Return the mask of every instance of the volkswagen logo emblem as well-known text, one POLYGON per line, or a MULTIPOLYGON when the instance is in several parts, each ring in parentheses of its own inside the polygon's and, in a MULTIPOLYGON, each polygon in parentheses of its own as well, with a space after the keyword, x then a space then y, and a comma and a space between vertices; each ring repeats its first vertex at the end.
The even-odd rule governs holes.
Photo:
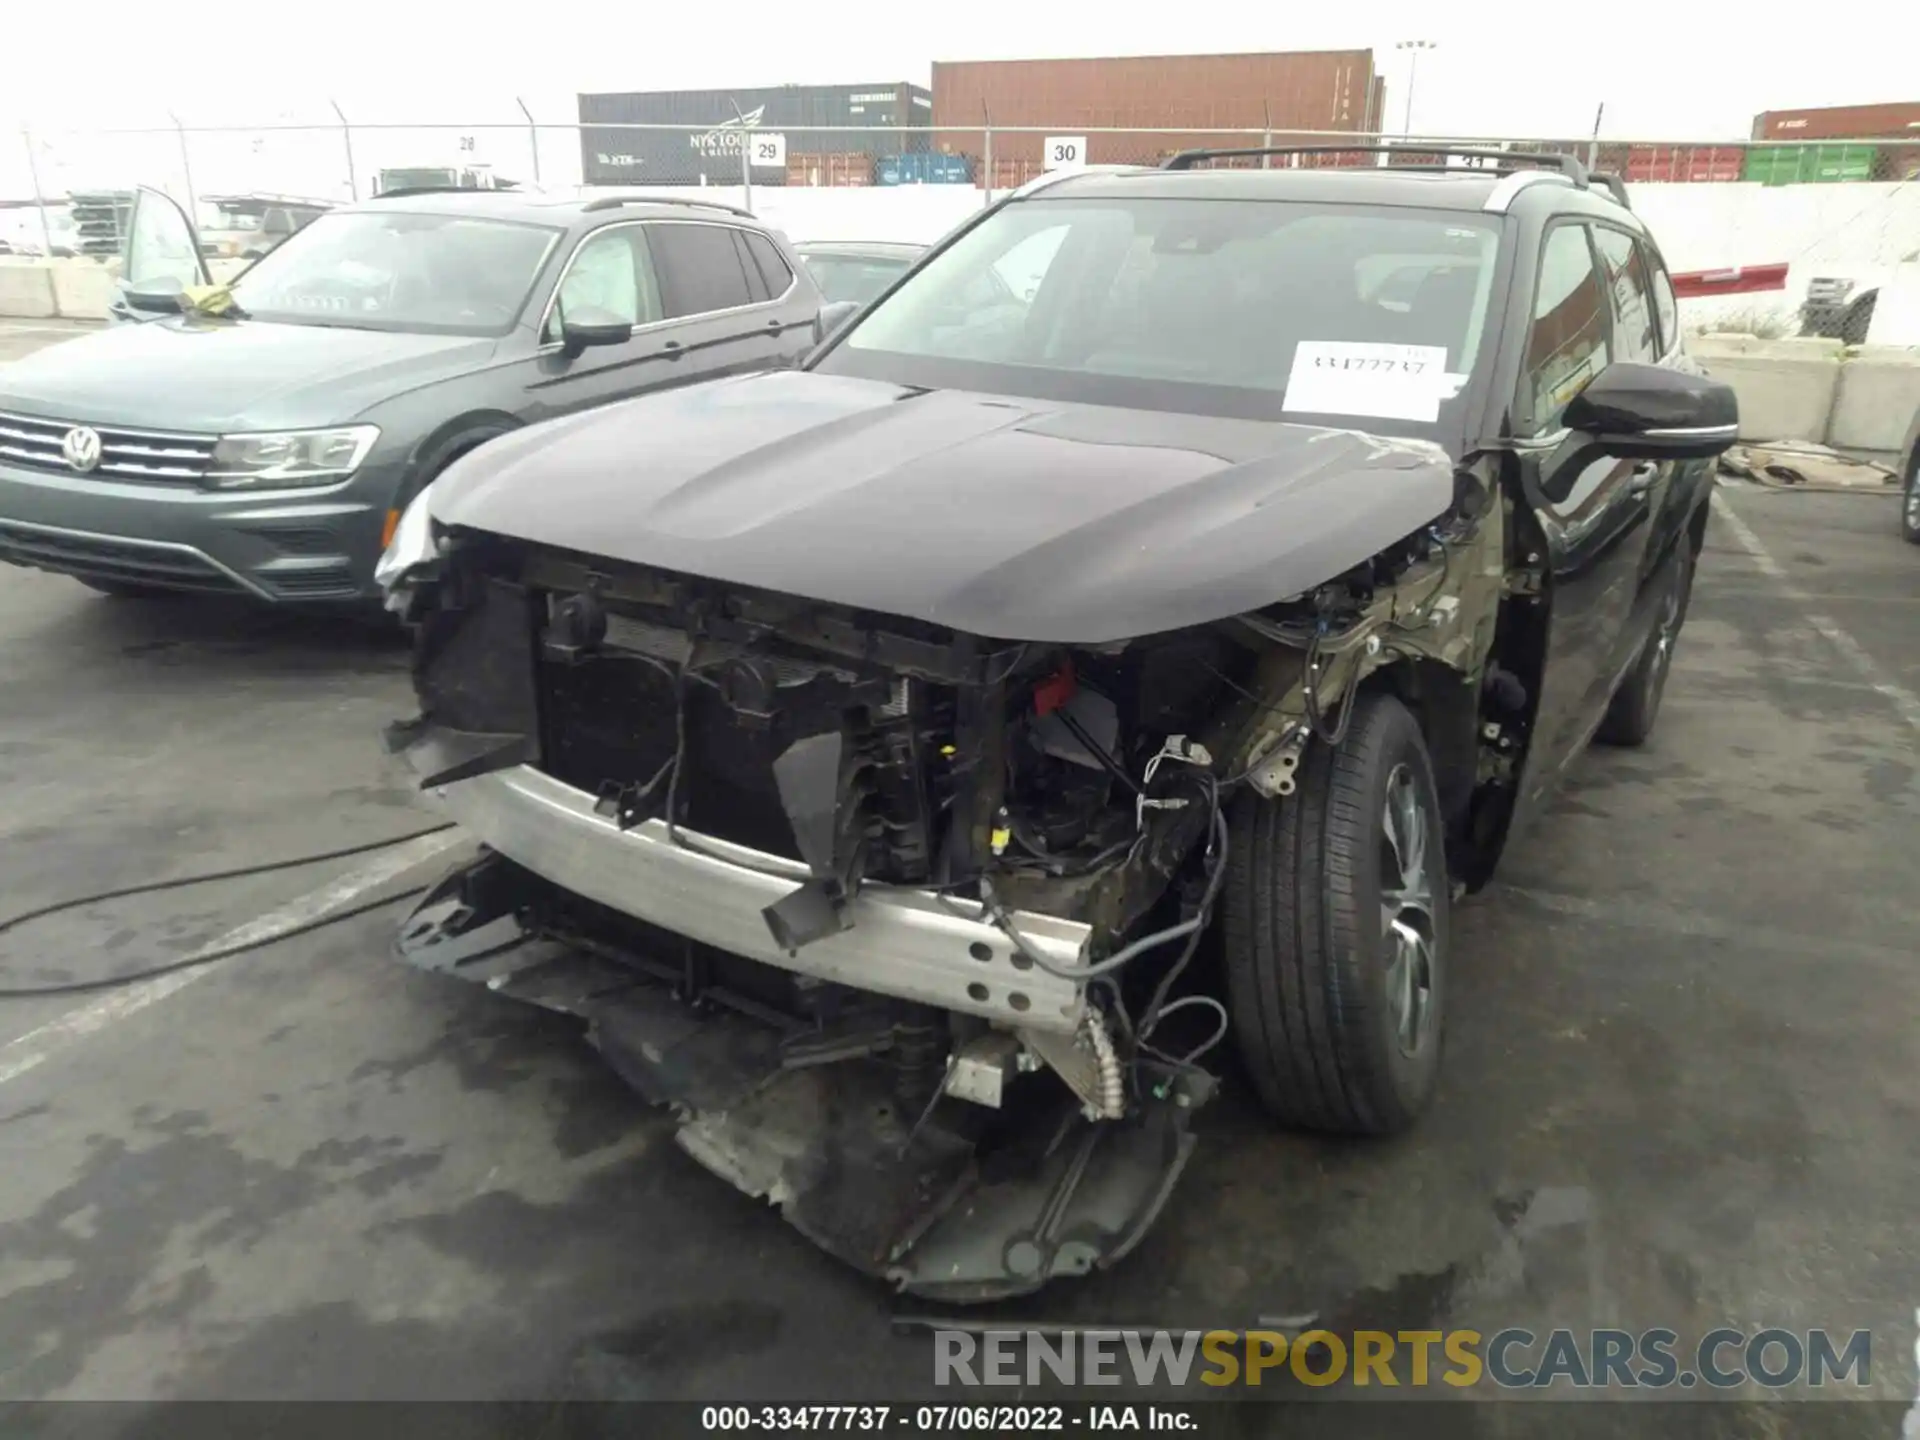
POLYGON ((102 444, 99 434, 89 427, 81 426, 68 430, 61 443, 62 455, 73 471, 80 473, 91 472, 100 463, 102 444))

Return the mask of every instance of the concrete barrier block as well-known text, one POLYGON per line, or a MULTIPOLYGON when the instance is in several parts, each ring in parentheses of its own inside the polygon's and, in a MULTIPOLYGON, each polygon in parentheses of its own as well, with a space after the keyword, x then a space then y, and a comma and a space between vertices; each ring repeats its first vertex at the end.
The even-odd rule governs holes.
POLYGON ((1688 349, 1710 374, 1732 385, 1739 399, 1741 416, 1740 439, 1749 441, 1792 440, 1825 442, 1842 365, 1843 344, 1837 340, 1803 339, 1768 340, 1748 335, 1708 334, 1690 340, 1688 349))
POLYGON ((90 261, 80 260, 57 264, 52 271, 56 314, 68 319, 105 319, 114 290, 114 278, 107 269, 90 261))
POLYGON ((0 316, 28 319, 53 318, 57 313, 50 267, 40 262, 0 263, 0 316))
POLYGON ((1826 442, 1836 448, 1884 452, 1901 450, 1909 427, 1920 410, 1920 350, 1903 347, 1862 346, 1849 351, 1840 368, 1826 442))

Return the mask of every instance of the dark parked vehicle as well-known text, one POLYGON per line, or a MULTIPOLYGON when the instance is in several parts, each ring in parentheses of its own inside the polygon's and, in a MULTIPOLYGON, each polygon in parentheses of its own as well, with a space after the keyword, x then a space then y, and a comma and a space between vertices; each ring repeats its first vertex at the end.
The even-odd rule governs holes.
POLYGON ((249 261, 257 260, 334 206, 329 202, 255 193, 251 194, 208 197, 202 200, 203 209, 212 213, 216 223, 210 228, 201 226, 201 253, 209 258, 243 258, 249 261))
POLYGON ((1807 296, 1800 310, 1800 335, 1811 337, 1839 339, 1850 345, 1865 344, 1877 304, 1878 288, 1874 287, 1856 294, 1856 281, 1842 277, 1816 277, 1809 283, 1807 296))
POLYGON ((891 242, 806 242, 795 247, 827 302, 849 302, 863 305, 874 299, 903 274, 925 253, 926 246, 891 242))
POLYGON ((679 1143, 842 1258, 913 1293, 976 1301, 1117 1262, 1158 1214, 1195 1143, 1187 1122, 1219 1083, 1206 1058, 1230 1038, 1257 1098, 1280 1122, 1343 1135, 1401 1131, 1434 1095, 1452 986, 1451 905, 1481 885, 1591 737, 1634 746, 1652 733, 1706 527, 1712 461, 1737 435, 1736 398, 1686 357, 1667 267, 1623 195, 1562 156, 1494 156, 1494 168, 1212 168, 1200 153, 1158 170, 1079 171, 1029 186, 962 227, 795 370, 701 385, 526 429, 458 462, 410 508, 381 567, 391 605, 416 623, 419 714, 389 736, 445 810, 488 848, 425 897, 400 936, 408 959, 583 1018, 618 1073, 680 1116, 679 1143), (1221 964, 1193 962, 1212 934, 1221 964))
POLYGON ((374 599, 372 567, 406 503, 453 459, 521 425, 658 389, 791 363, 819 340, 820 295, 784 239, 743 212, 693 201, 560 199, 502 191, 397 194, 322 214, 210 297, 184 288, 211 285, 196 235, 178 205, 146 190, 131 207, 123 288, 112 304, 119 323, 12 364, 0 373, 0 559, 66 573, 114 595, 173 590, 237 593, 268 601, 340 604, 374 599))

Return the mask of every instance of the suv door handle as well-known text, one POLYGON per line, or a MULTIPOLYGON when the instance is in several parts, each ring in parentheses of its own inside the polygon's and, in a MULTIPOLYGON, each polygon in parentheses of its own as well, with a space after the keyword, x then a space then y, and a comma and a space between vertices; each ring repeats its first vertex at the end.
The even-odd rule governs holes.
POLYGON ((668 340, 663 343, 663 352, 666 358, 677 360, 684 354, 681 342, 668 340))
POLYGON ((1634 467, 1627 484, 1628 494, 1634 496, 1641 496, 1651 489, 1659 473, 1659 462, 1649 460, 1640 462, 1634 467))

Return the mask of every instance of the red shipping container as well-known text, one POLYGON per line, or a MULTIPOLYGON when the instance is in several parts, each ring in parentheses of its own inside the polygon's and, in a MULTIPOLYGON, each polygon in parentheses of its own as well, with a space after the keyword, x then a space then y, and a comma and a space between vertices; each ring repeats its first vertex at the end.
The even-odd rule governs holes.
POLYGON ((1120 57, 1010 61, 934 62, 932 90, 935 148, 980 157, 984 122, 998 127, 993 140, 994 159, 1040 163, 1045 135, 1087 135, 1089 164, 1150 164, 1175 149, 1258 145, 1261 131, 1302 131, 1355 132, 1365 127, 1381 100, 1371 50, 1349 51, 1120 57), (1163 126, 1191 130, 1186 136, 1161 133, 1163 126))
POLYGON ((1754 118, 1752 136, 1756 139, 1799 141, 1888 138, 1920 139, 1920 101, 1763 112, 1754 118))
POLYGON ((1745 151, 1740 146, 1679 146, 1642 145, 1631 147, 1627 155, 1625 179, 1631 183, 1676 183, 1731 182, 1741 180, 1745 151))

